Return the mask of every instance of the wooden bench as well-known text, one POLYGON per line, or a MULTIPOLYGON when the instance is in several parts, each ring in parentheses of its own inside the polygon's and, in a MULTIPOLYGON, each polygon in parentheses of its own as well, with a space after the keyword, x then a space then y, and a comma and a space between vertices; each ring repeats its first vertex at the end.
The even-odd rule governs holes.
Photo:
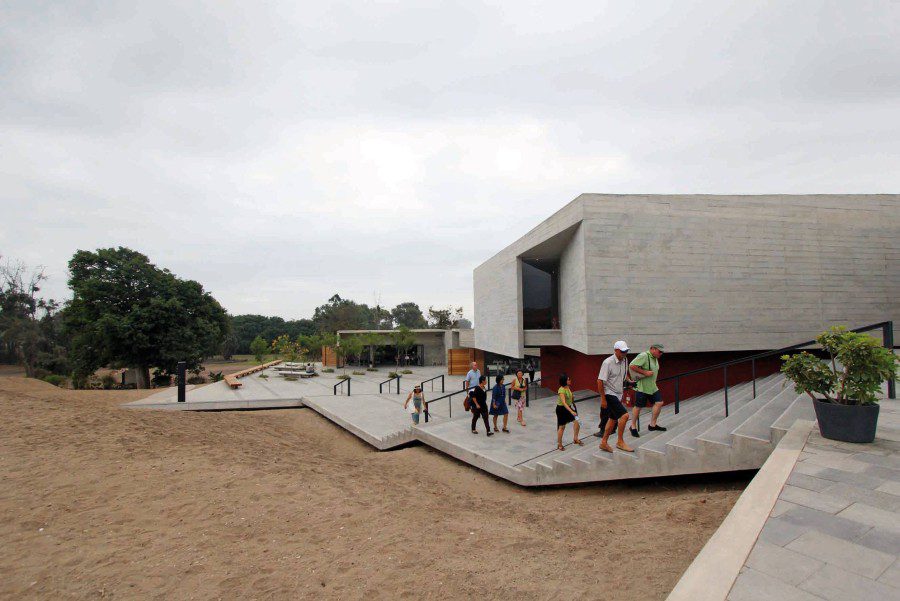
POLYGON ((237 389, 242 385, 239 379, 248 375, 262 371, 268 368, 282 363, 282 360, 277 360, 256 366, 225 376, 224 381, 233 389, 237 389))

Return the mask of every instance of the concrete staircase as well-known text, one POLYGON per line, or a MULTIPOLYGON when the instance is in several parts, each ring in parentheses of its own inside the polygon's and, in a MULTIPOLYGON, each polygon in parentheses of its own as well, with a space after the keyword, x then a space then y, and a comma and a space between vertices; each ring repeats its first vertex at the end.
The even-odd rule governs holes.
POLYGON ((525 486, 562 484, 759 468, 796 419, 815 419, 811 402, 806 395, 798 395, 780 373, 757 380, 755 398, 751 382, 729 388, 729 416, 725 416, 724 391, 720 390, 683 402, 677 415, 671 405, 663 408, 659 421, 669 429, 665 432, 649 432, 646 428, 648 417, 642 417, 642 432, 640 438, 633 438, 626 432, 626 442, 635 449, 635 453, 617 452, 611 454, 599 450, 598 439, 582 435, 585 446, 570 445, 563 451, 551 451, 516 466, 516 472, 503 476, 525 486))

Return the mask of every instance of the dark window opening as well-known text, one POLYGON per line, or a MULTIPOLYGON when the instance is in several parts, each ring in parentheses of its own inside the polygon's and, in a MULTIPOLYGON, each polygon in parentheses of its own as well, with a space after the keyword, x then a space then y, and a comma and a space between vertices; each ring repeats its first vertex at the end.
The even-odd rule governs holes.
POLYGON ((533 259, 522 259, 523 309, 523 329, 559 329, 559 265, 556 261, 533 259))

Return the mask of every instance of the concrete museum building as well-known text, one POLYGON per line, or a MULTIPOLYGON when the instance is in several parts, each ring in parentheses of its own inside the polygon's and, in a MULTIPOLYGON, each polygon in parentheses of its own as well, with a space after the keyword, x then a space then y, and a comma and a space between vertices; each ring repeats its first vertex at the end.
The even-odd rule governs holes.
MULTIPOLYGON (((628 341, 632 355, 660 342, 665 347, 660 377, 808 340, 834 323, 854 327, 890 320, 900 323, 900 195, 625 195, 583 194, 474 270, 475 348, 516 359, 539 348, 544 385, 555 390, 560 372, 573 376, 576 389, 595 388, 599 365, 619 338, 628 341)), ((713 384, 707 373, 695 382, 682 382, 681 398, 702 392, 713 384)), ((728 382, 749 376, 734 369, 728 382)), ((763 371, 777 369, 777 361, 756 368, 763 371)))

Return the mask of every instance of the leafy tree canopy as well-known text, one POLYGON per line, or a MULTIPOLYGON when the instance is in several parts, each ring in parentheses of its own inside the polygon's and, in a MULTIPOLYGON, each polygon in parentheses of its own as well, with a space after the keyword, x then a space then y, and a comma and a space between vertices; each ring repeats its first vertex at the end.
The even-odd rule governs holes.
POLYGON ((429 327, 437 329, 446 329, 459 327, 459 322, 463 317, 463 311, 462 307, 452 308, 454 307, 448 307, 444 309, 436 309, 431 305, 428 310, 428 319, 429 327))
POLYGON ((428 324, 418 304, 411 302, 405 302, 398 305, 391 310, 391 316, 396 327, 403 326, 412 329, 426 328, 428 324))
POLYGON ((139 368, 142 376, 140 384, 146 386, 150 367, 155 367, 164 373, 174 373, 178 361, 186 360, 188 369, 197 369, 204 357, 219 352, 229 329, 227 314, 215 299, 196 281, 179 279, 167 269, 161 269, 152 264, 145 255, 127 248, 120 247, 87 251, 77 251, 69 263, 69 284, 74 296, 64 311, 65 324, 71 336, 72 354, 77 375, 86 375, 105 365, 116 365, 139 368))

